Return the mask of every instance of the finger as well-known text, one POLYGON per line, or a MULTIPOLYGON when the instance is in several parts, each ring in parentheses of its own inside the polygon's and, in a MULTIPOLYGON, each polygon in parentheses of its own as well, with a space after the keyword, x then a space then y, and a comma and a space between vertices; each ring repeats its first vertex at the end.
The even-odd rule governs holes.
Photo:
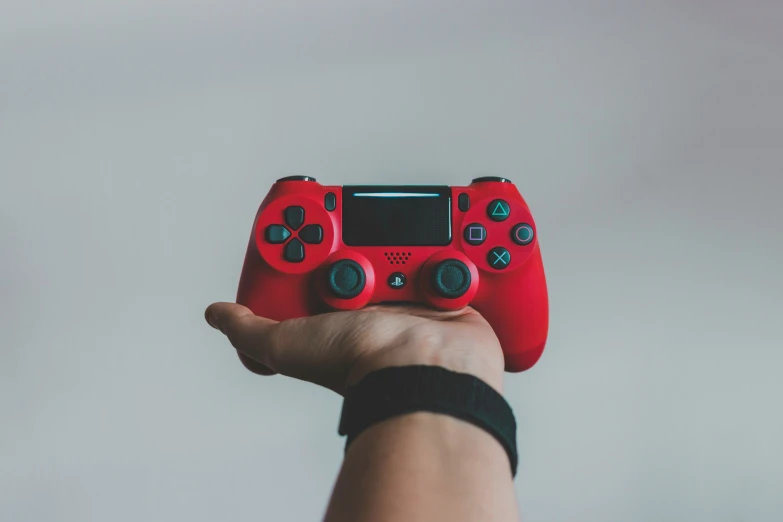
POLYGON ((372 305, 364 308, 363 310, 403 314, 429 319, 445 321, 458 319, 469 316, 480 316, 476 310, 470 307, 466 307, 458 310, 439 310, 418 305, 372 305))
POLYGON ((240 354, 240 359, 249 370, 259 374, 279 373, 323 385, 338 392, 352 361, 356 355, 355 344, 338 341, 342 336, 356 330, 357 313, 349 312, 326 314, 278 322, 256 316, 246 307, 232 303, 216 303, 207 308, 206 315, 208 323, 223 332, 240 354))
POLYGON ((240 360, 245 367, 247 369, 253 373, 264 376, 274 375, 277 373, 265 365, 245 355, 241 352, 237 350, 238 355, 240 360))
POLYGON ((269 344, 268 338, 269 336, 268 327, 275 324, 275 321, 256 316, 246 307, 233 303, 221 303, 211 304, 205 311, 205 317, 209 325, 219 330, 226 335, 231 343, 237 350, 240 360, 247 369, 254 373, 261 375, 271 375, 277 373, 267 365, 256 359, 265 345, 269 344))
POLYGON ((489 324, 480 312, 475 309, 471 307, 467 307, 469 308, 464 309, 462 313, 449 319, 450 321, 466 324, 479 324, 488 326, 489 324))
POLYGON ((419 305, 411 304, 378 304, 365 307, 360 311, 371 312, 380 312, 400 314, 430 319, 438 319, 455 316, 463 312, 460 310, 453 310, 445 311, 428 308, 419 305))
POLYGON ((214 328, 221 330, 225 334, 224 328, 228 327, 228 323, 236 318, 240 318, 246 316, 254 316, 253 312, 247 307, 235 303, 225 302, 219 302, 209 305, 205 311, 205 318, 208 324, 214 328))

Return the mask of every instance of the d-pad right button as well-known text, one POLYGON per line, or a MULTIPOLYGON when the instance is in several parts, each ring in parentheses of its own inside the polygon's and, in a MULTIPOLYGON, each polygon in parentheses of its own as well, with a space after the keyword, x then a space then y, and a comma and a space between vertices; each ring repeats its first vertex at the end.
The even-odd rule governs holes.
POLYGON ((321 226, 316 224, 311 224, 306 226, 299 232, 299 236, 305 243, 314 244, 318 244, 322 242, 323 238, 323 230, 321 226))

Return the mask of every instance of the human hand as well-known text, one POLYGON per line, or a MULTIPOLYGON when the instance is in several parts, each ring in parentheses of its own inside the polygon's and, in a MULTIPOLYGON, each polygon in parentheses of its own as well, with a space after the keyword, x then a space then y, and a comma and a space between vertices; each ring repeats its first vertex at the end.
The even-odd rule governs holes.
POLYGON ((318 384, 343 394, 347 386, 354 385, 370 372, 389 366, 433 365, 477 376, 501 393, 505 359, 498 340, 491 327, 479 313, 471 308, 446 312, 413 306, 372 306, 356 311, 340 311, 279 322, 256 316, 247 308, 239 304, 220 302, 210 305, 205 312, 205 318, 210 325, 225 334, 236 349, 242 362, 249 370, 262 375, 278 373, 318 384))

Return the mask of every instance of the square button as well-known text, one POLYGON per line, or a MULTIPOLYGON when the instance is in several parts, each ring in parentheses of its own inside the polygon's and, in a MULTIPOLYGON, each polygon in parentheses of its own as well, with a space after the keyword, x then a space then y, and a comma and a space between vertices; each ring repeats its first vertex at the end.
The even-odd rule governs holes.
POLYGON ((467 243, 471 245, 480 245, 486 240, 487 236, 487 232, 484 226, 478 223, 472 223, 467 226, 464 231, 464 237, 467 243))

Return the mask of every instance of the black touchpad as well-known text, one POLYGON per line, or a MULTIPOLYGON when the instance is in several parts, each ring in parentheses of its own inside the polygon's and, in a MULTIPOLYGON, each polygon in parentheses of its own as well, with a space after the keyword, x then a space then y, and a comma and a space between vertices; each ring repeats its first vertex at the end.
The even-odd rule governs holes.
POLYGON ((342 201, 342 239, 345 244, 351 246, 443 246, 451 243, 451 213, 450 188, 446 186, 344 186, 342 201))

